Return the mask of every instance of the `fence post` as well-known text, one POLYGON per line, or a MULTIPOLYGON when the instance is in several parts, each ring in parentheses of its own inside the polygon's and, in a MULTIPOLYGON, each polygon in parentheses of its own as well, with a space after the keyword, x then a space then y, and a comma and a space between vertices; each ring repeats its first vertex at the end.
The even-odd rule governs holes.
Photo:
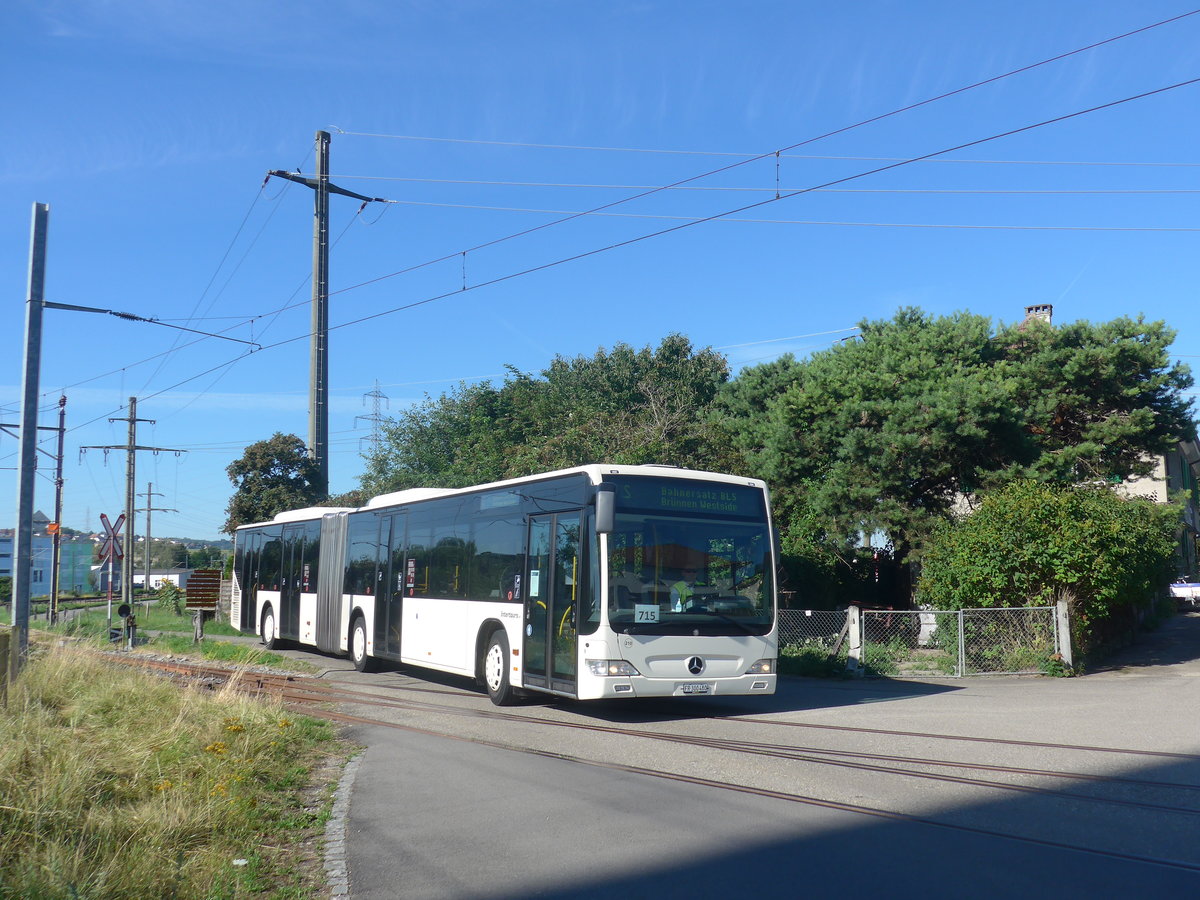
POLYGON ((12 632, 10 628, 0 628, 0 705, 7 706, 7 687, 10 670, 13 665, 11 659, 10 640, 12 632))
POLYGON ((1056 636, 1058 645, 1056 649, 1066 667, 1070 669, 1074 669, 1068 601, 1060 599, 1056 603, 1055 613, 1056 619, 1056 636))
POLYGON ((965 621, 965 615, 964 611, 961 607, 957 612, 958 648, 958 653, 956 677, 964 677, 966 673, 965 621))
POLYGON ((861 610, 858 606, 852 605, 847 608, 847 626, 849 645, 848 649, 847 670, 853 674, 860 677, 863 673, 862 664, 862 643, 861 610))

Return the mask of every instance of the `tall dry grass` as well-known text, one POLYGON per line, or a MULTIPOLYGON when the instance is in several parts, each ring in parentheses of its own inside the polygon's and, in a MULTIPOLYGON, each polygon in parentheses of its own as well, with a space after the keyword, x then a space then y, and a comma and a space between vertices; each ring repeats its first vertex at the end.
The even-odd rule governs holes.
POLYGON ((0 898, 217 898, 243 896, 277 882, 279 861, 268 860, 260 850, 265 835, 305 824, 291 791, 306 780, 306 761, 333 734, 325 723, 286 715, 279 707, 242 697, 231 691, 216 693, 187 689, 146 674, 114 667, 86 654, 60 648, 34 657, 10 689, 7 708, 0 710, 0 898), (235 867, 233 859, 250 861, 235 867))

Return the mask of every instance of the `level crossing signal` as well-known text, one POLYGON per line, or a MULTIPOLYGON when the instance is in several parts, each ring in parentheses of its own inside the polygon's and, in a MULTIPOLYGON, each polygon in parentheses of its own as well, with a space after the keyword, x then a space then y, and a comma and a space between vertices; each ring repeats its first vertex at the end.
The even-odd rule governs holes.
POLYGON ((121 513, 115 524, 111 524, 106 514, 101 513, 100 518, 105 531, 105 535, 101 549, 101 559, 107 561, 111 558, 116 561, 122 561, 124 553, 119 534, 121 528, 125 520, 125 515, 121 513))

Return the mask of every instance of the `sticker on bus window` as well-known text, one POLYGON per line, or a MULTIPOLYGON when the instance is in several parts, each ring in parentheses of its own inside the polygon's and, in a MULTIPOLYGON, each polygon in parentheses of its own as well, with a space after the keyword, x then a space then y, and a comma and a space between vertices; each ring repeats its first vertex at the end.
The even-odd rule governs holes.
POLYGON ((660 607, 656 604, 636 604, 634 607, 634 620, 638 623, 655 623, 659 621, 659 617, 660 607))
POLYGON ((530 597, 535 598, 540 596, 540 570, 535 569, 530 571, 529 582, 529 593, 530 597))

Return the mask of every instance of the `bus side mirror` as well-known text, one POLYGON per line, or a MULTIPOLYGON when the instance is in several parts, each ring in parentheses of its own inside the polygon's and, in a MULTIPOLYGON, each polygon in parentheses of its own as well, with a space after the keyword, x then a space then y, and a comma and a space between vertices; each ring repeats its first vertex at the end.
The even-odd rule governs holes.
POLYGON ((609 534, 614 531, 615 523, 615 491, 611 486, 601 485, 597 490, 595 497, 596 516, 595 521, 596 533, 601 534, 609 534))

